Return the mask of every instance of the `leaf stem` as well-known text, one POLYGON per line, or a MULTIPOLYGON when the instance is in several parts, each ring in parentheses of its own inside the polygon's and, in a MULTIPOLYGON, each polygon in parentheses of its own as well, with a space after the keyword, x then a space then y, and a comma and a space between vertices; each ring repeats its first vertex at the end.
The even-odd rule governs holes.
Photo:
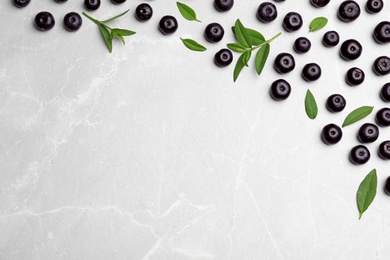
POLYGON ((106 23, 114 20, 124 15, 128 12, 129 12, 130 9, 129 9, 124 12, 113 17, 106 20, 100 21, 102 23, 106 23))
POLYGON ((281 35, 281 32, 279 32, 279 33, 271 38, 272 39, 267 40, 260 44, 251 48, 247 49, 248 51, 252 51, 257 49, 265 45, 270 43, 281 35))
POLYGON ((101 23, 100 22, 87 14, 88 13, 83 12, 81 13, 93 22, 97 24, 101 23))

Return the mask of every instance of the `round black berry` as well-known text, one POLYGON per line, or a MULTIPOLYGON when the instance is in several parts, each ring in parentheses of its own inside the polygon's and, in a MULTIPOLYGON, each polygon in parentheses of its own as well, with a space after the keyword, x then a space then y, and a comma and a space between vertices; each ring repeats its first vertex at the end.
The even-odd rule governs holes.
POLYGON ((117 4, 121 4, 127 1, 125 0, 111 0, 112 3, 117 4))
POLYGON ((350 39, 343 42, 340 49, 340 55, 343 59, 348 61, 350 60, 354 60, 360 57, 360 56, 362 52, 362 46, 358 41, 353 39, 350 39))
POLYGON ((364 71, 359 68, 355 67, 353 67, 347 71, 345 78, 346 83, 351 86, 356 86, 361 84, 364 82, 365 76, 364 71))
POLYGON ((295 12, 290 12, 286 14, 283 21, 283 25, 284 29, 288 32, 296 31, 300 29, 302 27, 303 21, 301 15, 295 12))
POLYGON ((87 10, 92 11, 96 10, 100 7, 101 1, 99 0, 84 0, 84 5, 87 10))
POLYGON ((329 31, 325 33, 323 37, 322 42, 325 47, 332 47, 336 46, 339 42, 340 41, 339 34, 335 31, 329 31))
POLYGON ((228 49, 224 48, 217 52, 214 57, 214 63, 219 67, 225 67, 231 64, 232 60, 233 60, 233 56, 232 52, 228 49))
POLYGON ((74 12, 70 12, 64 16, 64 27, 69 31, 76 31, 81 27, 82 23, 82 18, 78 13, 74 12))
POLYGON ((390 82, 385 84, 384 84, 381 89, 380 95, 383 101, 388 102, 390 102, 390 82))
POLYGON ((300 37, 296 39, 294 43, 294 50, 298 53, 300 54, 305 53, 309 51, 311 47, 311 43, 309 39, 305 37, 300 37))
POLYGON ((386 75, 390 73, 390 58, 386 56, 380 56, 374 61, 373 66, 373 70, 378 76, 382 76, 386 75))
POLYGON ((148 20, 152 17, 153 13, 153 9, 152 8, 149 4, 145 3, 140 3, 136 8, 135 12, 135 16, 137 20, 143 22, 148 20))
POLYGON ((387 195, 390 195, 390 177, 388 177, 385 184, 384 189, 384 190, 387 195))
POLYGON ((222 26, 218 23, 210 23, 210 24, 206 26, 205 30, 204 35, 207 41, 213 43, 221 41, 224 35, 224 30, 222 26))
POLYGON ((21 8, 25 7, 32 1, 30 0, 13 0, 13 3, 16 7, 21 8))
POLYGON ((177 30, 178 26, 178 22, 177 22, 176 18, 170 15, 165 15, 167 16, 163 16, 160 21, 158 27, 161 33, 165 35, 168 35, 173 33, 177 30))
POLYGON ((55 24, 55 20, 53 16, 50 12, 44 11, 40 12, 35 16, 35 26, 38 30, 42 31, 46 31, 49 30, 53 28, 55 24))
POLYGON ((214 0, 214 7, 220 12, 224 12, 228 11, 232 8, 234 4, 234 0, 214 0))
POLYGON ((291 87, 289 83, 286 80, 282 79, 278 79, 271 84, 270 93, 271 97, 275 100, 277 101, 281 101, 284 100, 288 98, 291 92, 291 87))
POLYGON ((358 140, 362 143, 371 143, 377 140, 379 136, 379 129, 375 124, 369 123, 364 123, 359 129, 357 136, 358 140))
POLYGON ((349 158, 352 163, 356 165, 360 165, 364 164, 368 162, 371 156, 370 152, 366 146, 362 145, 358 145, 354 147, 353 147, 350 152, 349 158))
POLYGON ((375 13, 379 13, 383 8, 384 4, 382 0, 368 0, 366 3, 366 8, 367 12, 372 14, 375 13))
POLYGON ((276 2, 284 2, 286 0, 273 0, 276 2))
MULTIPOLYGON (((385 160, 390 160, 390 141, 388 140, 383 142, 379 145, 378 152, 379 157, 385 160)), ((390 186, 387 188, 389 188, 388 191, 390 191, 390 186)))
POLYGON ((321 134, 321 138, 325 144, 332 145, 338 143, 342 138, 342 131, 340 127, 334 124, 327 124, 322 130, 321 134))
POLYGON ((380 44, 385 44, 390 42, 390 22, 388 21, 382 21, 374 28, 373 35, 375 41, 380 44))
POLYGON ((341 3, 338 10, 338 16, 341 21, 346 22, 351 22, 358 18, 360 15, 360 7, 357 2, 350 0, 348 0, 341 3))
POLYGON ((313 6, 318 8, 326 6, 330 1, 331 0, 310 0, 310 1, 313 6))
POLYGON ((329 96, 326 102, 326 106, 329 111, 334 113, 336 112, 340 112, 344 109, 346 105, 346 101, 344 97, 342 95, 338 94, 334 94, 330 96, 329 96))
POLYGON ((387 127, 390 126, 390 108, 383 108, 379 110, 376 115, 376 122, 379 126, 383 127, 387 127))
POLYGON ((272 3, 268 2, 264 2, 260 4, 257 10, 257 16, 258 20, 264 23, 268 23, 276 19, 278 12, 277 14, 277 9, 275 5, 272 3))
POLYGON ((53 0, 58 3, 63 3, 67 2, 67 0, 53 0))
POLYGON ((318 80, 321 76, 321 68, 318 64, 314 63, 308 63, 303 67, 302 72, 301 74, 303 79, 307 81, 313 81, 318 80))
POLYGON ((287 73, 292 71, 295 67, 295 60, 293 56, 291 54, 287 53, 281 53, 277 55, 274 61, 274 66, 275 70, 281 74, 287 73))

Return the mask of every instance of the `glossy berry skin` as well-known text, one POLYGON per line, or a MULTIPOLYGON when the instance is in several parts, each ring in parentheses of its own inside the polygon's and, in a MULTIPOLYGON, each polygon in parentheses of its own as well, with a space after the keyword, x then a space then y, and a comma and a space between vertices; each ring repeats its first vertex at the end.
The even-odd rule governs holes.
POLYGON ((224 48, 217 52, 214 57, 214 63, 219 67, 225 67, 231 64, 232 60, 233 60, 233 56, 232 52, 228 49, 224 48))
POLYGON ((379 126, 383 127, 387 127, 390 126, 390 108, 383 108, 379 110, 376 115, 376 122, 379 126))
POLYGON ((291 86, 286 80, 282 79, 278 79, 271 84, 270 93, 271 96, 274 100, 279 101, 286 100, 289 96, 291 92, 291 86))
POLYGON ((373 71, 379 76, 384 76, 390 73, 390 58, 386 56, 380 56, 374 61, 373 66, 373 71))
POLYGON ((338 16, 341 21, 346 22, 351 22, 357 19, 360 16, 360 12, 361 13, 359 4, 357 2, 350 0, 348 0, 341 3, 338 10, 338 16))
POLYGON ((358 140, 362 143, 371 143, 377 140, 379 136, 379 129, 375 124, 369 123, 364 123, 359 129, 357 136, 358 140))
POLYGON ((67 0, 53 0, 58 3, 63 3, 67 2, 67 0))
POLYGON ((232 8, 234 4, 234 0, 214 0, 214 7, 220 12, 224 12, 228 11, 232 8))
POLYGON ((136 7, 135 14, 136 19, 141 22, 147 21, 151 18, 153 14, 153 10, 151 6, 149 4, 145 3, 141 3, 136 7))
POLYGON ((366 11, 371 14, 378 13, 382 10, 384 5, 383 0, 368 0, 366 3, 366 11))
POLYGON ((384 189, 384 190, 387 195, 390 195, 390 177, 388 177, 385 184, 384 189))
POLYGON ((321 138, 325 144, 330 145, 332 145, 338 143, 342 138, 343 133, 340 127, 334 124, 327 124, 322 130, 321 134, 321 138))
POLYGON ((371 156, 370 152, 366 146, 362 145, 358 145, 354 147, 353 147, 350 152, 349 158, 352 163, 356 165, 360 165, 364 164, 368 162, 371 156))
POLYGON ((98 9, 99 9, 100 5, 101 5, 101 1, 99 0, 84 0, 84 5, 86 9, 90 11, 94 11, 98 9))
POLYGON ((348 61, 357 59, 358 58, 359 58, 362 52, 362 46, 358 41, 353 39, 350 39, 343 42, 340 49, 340 55, 343 59, 348 61))
POLYGON ((325 6, 331 1, 329 0, 310 0, 311 4, 315 7, 320 8, 325 6))
POLYGON ((311 46, 311 44, 310 40, 305 37, 300 37, 296 39, 293 46, 295 51, 296 52, 300 54, 306 53, 310 50, 311 46))
POLYGON ((359 68, 355 67, 353 67, 347 71, 345 78, 346 83, 351 86, 355 86, 359 85, 363 83, 365 78, 365 74, 364 71, 359 68))
POLYGON ((218 23, 210 23, 210 24, 206 26, 205 30, 204 35, 207 41, 213 43, 221 41, 224 35, 224 30, 222 26, 218 23))
POLYGON ((70 12, 64 16, 64 26, 66 30, 71 31, 71 32, 76 31, 81 27, 82 23, 82 18, 78 13, 74 12, 70 12))
POLYGON ((373 33, 373 37, 376 42, 380 44, 385 44, 390 42, 390 22, 388 21, 382 21, 375 27, 373 33))
POLYGON ((158 27, 161 33, 165 35, 169 35, 174 33, 177 29, 178 27, 178 23, 175 17, 174 17, 170 15, 165 15, 167 16, 163 16, 160 21, 158 27))
POLYGON ((277 72, 281 74, 284 74, 292 71, 295 67, 295 60, 293 56, 291 54, 287 53, 281 53, 277 55, 274 61, 274 67, 277 72))
POLYGON ((325 47, 332 47, 337 46, 340 40, 339 34, 335 31, 329 31, 325 33, 323 37, 322 42, 325 47))
POLYGON ((329 96, 326 102, 326 106, 329 111, 335 113, 343 111, 346 105, 346 101, 344 97, 342 95, 338 94, 334 94, 330 96, 329 96))
POLYGON ((384 84, 381 89, 380 95, 383 101, 388 102, 390 102, 390 82, 385 84, 384 84))
POLYGON ((309 82, 318 80, 321 76, 321 68, 318 64, 314 63, 310 63, 306 64, 302 70, 302 71, 301 75, 304 80, 309 82))
POLYGON ((55 24, 55 20, 52 14, 46 11, 41 11, 43 12, 39 12, 35 17, 35 26, 38 30, 43 31, 47 31, 53 28, 55 24))
POLYGON ((274 21, 276 18, 278 14, 276 6, 272 3, 268 2, 264 2, 260 4, 257 10, 256 17, 257 15, 258 20, 264 23, 268 23, 274 21))
MULTIPOLYGON (((379 157, 385 160, 390 160, 390 141, 388 140, 383 142, 379 145, 378 152, 379 157)), ((388 191, 390 191, 390 182, 388 186, 388 191)))
POLYGON ((291 32, 299 30, 302 26, 303 24, 303 20, 300 14, 299 14, 295 12, 289 12, 284 18, 283 23, 283 27, 287 32, 291 32))
POLYGON ((30 0, 13 0, 13 3, 16 7, 21 8, 25 7, 32 1, 30 0))
POLYGON ((121 4, 127 1, 125 0, 111 0, 112 3, 117 4, 121 4))

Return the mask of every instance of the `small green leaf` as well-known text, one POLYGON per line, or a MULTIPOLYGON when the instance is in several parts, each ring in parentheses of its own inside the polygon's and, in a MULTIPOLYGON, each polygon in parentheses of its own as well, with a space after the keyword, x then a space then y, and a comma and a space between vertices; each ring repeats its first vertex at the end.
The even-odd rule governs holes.
POLYGON ((234 28, 234 33, 239 43, 245 47, 250 48, 251 48, 252 44, 252 43, 247 30, 240 21, 241 20, 237 19, 234 28))
POLYGON ((202 45, 198 43, 194 40, 190 39, 184 39, 180 38, 185 46, 189 49, 195 51, 205 51, 208 49, 202 45))
POLYGON ((234 69, 233 78, 234 82, 236 81, 241 71, 246 65, 248 62, 251 55, 251 52, 249 51, 245 51, 247 52, 242 53, 238 59, 236 63, 236 65, 234 69))
POLYGON ((363 214, 368 208, 373 201, 376 195, 377 189, 377 176, 376 169, 373 169, 364 179, 360 184, 357 193, 357 204, 359 212, 359 218, 360 220, 363 214))
POLYGON ((267 43, 262 47, 259 49, 256 55, 255 62, 256 72, 260 75, 263 69, 269 54, 270 50, 270 44, 267 43))
POLYGON ((245 52, 247 49, 245 47, 238 43, 229 43, 228 45, 227 43, 227 47, 232 50, 238 52, 245 52))
POLYGON ((97 24, 104 40, 110 53, 112 52, 112 41, 110 33, 107 28, 103 25, 99 23, 97 24))
MULTIPOLYGON (((265 42, 266 41, 263 35, 259 32, 253 29, 247 28, 246 29, 246 30, 251 40, 252 44, 253 45, 257 46, 265 42)), ((235 26, 233 26, 232 28, 234 35, 235 33, 235 26)))
POLYGON ((310 32, 318 31, 319 30, 323 28, 327 25, 328 21, 328 19, 324 17, 318 17, 314 19, 313 19, 310 24, 309 26, 310 32))
POLYGON ((372 106, 362 106, 352 111, 345 119, 342 125, 342 127, 344 127, 352 124, 364 118, 370 114, 373 110, 374 107, 372 106))
POLYGON ((123 44, 124 45, 125 45, 125 41, 122 35, 117 35, 117 37, 123 44))
POLYGON ((249 67, 248 62, 251 56, 251 51, 246 51, 245 53, 244 51, 243 61, 245 66, 248 67, 249 67))
POLYGON ((194 21, 201 22, 201 21, 197 19, 195 11, 190 7, 187 5, 180 2, 178 2, 176 3, 179 10, 179 11, 184 18, 190 21, 194 21))
POLYGON ((311 119, 315 119, 318 113, 318 109, 316 101, 313 95, 309 89, 308 89, 306 94, 305 101, 305 109, 307 116, 311 119))
POLYGON ((110 31, 112 32, 114 31, 118 34, 122 36, 130 36, 135 34, 135 32, 133 31, 128 30, 124 29, 114 28, 110 31))

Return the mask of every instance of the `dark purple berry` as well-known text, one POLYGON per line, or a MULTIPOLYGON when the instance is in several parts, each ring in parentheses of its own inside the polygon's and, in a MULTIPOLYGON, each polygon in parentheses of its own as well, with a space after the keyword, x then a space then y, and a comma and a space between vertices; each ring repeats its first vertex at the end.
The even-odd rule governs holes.
POLYGON ((289 83, 285 80, 283 79, 278 79, 271 84, 270 93, 271 96, 274 100, 279 101, 286 100, 289 96, 291 92, 291 87, 289 83))
POLYGON ((330 96, 329 96, 326 102, 326 106, 329 111, 334 113, 336 112, 340 112, 344 109, 346 105, 346 101, 344 97, 342 95, 338 94, 334 94, 330 96))
POLYGON ((388 177, 385 184, 384 189, 384 190, 387 195, 390 195, 390 177, 388 177))
POLYGON ((21 8, 25 7, 32 1, 30 0, 13 0, 13 3, 16 7, 21 8))
POLYGON ((287 53, 281 53, 277 55, 274 61, 274 67, 277 72, 281 74, 284 74, 292 71, 295 67, 295 60, 293 56, 291 54, 287 53))
POLYGON ((233 60, 233 56, 232 52, 228 49, 224 48, 217 52, 214 57, 214 63, 219 67, 225 67, 231 64, 232 60, 233 60))
POLYGON ((360 7, 357 2, 351 0, 347 0, 347 1, 342 2, 339 7, 338 14, 339 19, 344 22, 351 22, 357 19, 360 15, 360 7))
POLYGON ((309 81, 313 81, 318 80, 321 76, 321 68, 318 64, 314 63, 309 63, 307 64, 306 64, 302 70, 302 71, 301 75, 304 80, 309 81))
POLYGON ((283 26, 284 28, 287 32, 291 32, 299 30, 302 26, 303 24, 303 20, 300 14, 299 14, 295 12, 289 12, 284 18, 283 22, 283 26))
POLYGON ((340 55, 343 59, 348 61, 357 59, 358 58, 359 58, 362 52, 362 46, 358 41, 353 39, 350 39, 343 42, 340 49, 340 55))
POLYGON ((366 9, 368 13, 375 14, 373 13, 378 13, 382 10, 384 5, 383 0, 368 0, 366 3, 366 9))
POLYGON ((369 123, 364 123, 359 129, 357 136, 358 140, 362 143, 371 143, 377 140, 379 136, 379 129, 375 124, 369 123))
POLYGON ((210 24, 206 26, 205 30, 204 35, 207 41, 213 43, 221 41, 224 35, 224 30, 222 26, 218 23, 210 23, 210 24))
POLYGON ((376 115, 376 122, 379 126, 383 127, 387 127, 390 126, 390 108, 388 108, 386 107, 379 110, 376 115))
POLYGON ((385 44, 390 42, 390 22, 388 21, 382 21, 374 28, 373 35, 375 41, 380 44, 385 44))
POLYGON ((67 2, 67 0, 53 0, 58 3, 63 3, 67 2))
POLYGON ((177 22, 176 18, 170 15, 165 15, 167 16, 163 16, 160 21, 158 27, 161 33, 165 35, 168 35, 173 33, 177 30, 178 26, 178 22, 177 22))
POLYGON ((321 134, 321 138, 325 144, 332 145, 338 143, 342 138, 342 131, 340 127, 334 124, 327 124, 322 130, 321 134))
POLYGON ((383 101, 388 102, 390 102, 390 82, 385 84, 384 84, 381 89, 380 95, 383 101))
POLYGON ((310 50, 311 46, 311 43, 309 39, 305 37, 300 37, 296 39, 293 46, 295 51, 300 54, 305 53, 306 53, 310 50))
POLYGON ((64 18, 64 27, 69 31, 76 31, 81 27, 82 23, 82 18, 78 13, 74 12, 69 12, 71 13, 66 14, 64 18))
POLYGON ((55 20, 53 16, 50 12, 44 11, 40 12, 35 16, 35 26, 38 30, 42 31, 46 31, 49 30, 53 28, 55 24, 55 20))
POLYGON ((264 2, 260 4, 257 10, 257 16, 258 20, 264 23, 268 23, 276 19, 278 12, 277 14, 277 9, 275 5, 272 3, 268 2, 264 2))
MULTIPOLYGON (((379 157, 385 160, 390 160, 390 141, 388 140, 383 142, 379 145, 378 152, 379 157)), ((388 188, 389 192, 390 190, 390 186, 388 188)))
POLYGON ((101 2, 100 0, 84 0, 84 4, 86 9, 90 11, 93 11, 99 9, 101 2))
POLYGON ((232 8, 234 4, 234 0, 214 0, 214 7, 220 12, 224 12, 228 11, 232 8))
POLYGON ((135 11, 135 16, 137 20, 143 22, 148 20, 152 17, 153 13, 153 9, 152 8, 149 4, 145 3, 142 3, 138 5, 135 11))
POLYGON ((323 37, 322 42, 325 47, 332 47, 336 46, 339 42, 340 41, 339 34, 335 31, 329 31, 325 33, 323 37))
POLYGON ((368 162, 371 156, 370 152, 366 146, 362 145, 358 145, 354 147, 353 147, 350 152, 349 158, 352 163, 356 165, 360 165, 364 164, 368 162))
POLYGON ((276 2, 284 2, 286 0, 273 0, 276 2))
POLYGON ((365 74, 364 71, 359 68, 355 67, 353 67, 347 71, 345 78, 346 83, 351 86, 355 86, 359 85, 363 83, 365 78, 365 74))
POLYGON ((390 73, 390 58, 386 56, 379 56, 374 62, 373 67, 372 67, 374 72, 379 76, 384 76, 390 73))
POLYGON ((326 6, 330 1, 331 0, 310 0, 310 1, 313 6, 318 8, 326 6))
POLYGON ((117 4, 121 4, 127 1, 125 0, 111 0, 112 3, 117 4))

